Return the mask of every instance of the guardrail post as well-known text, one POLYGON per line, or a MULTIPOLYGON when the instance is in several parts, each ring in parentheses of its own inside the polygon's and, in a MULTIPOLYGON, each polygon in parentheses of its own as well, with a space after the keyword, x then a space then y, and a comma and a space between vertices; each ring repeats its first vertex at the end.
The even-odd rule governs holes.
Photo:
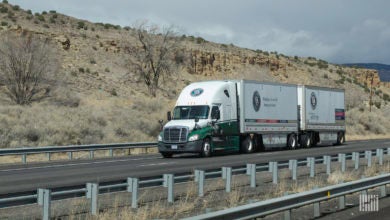
POLYGON ((232 168, 230 167, 222 167, 223 173, 225 173, 225 184, 226 192, 230 193, 231 192, 231 188, 232 174, 232 168))
POLYGON ((134 209, 138 208, 138 195, 139 179, 137 178, 127 178, 127 191, 132 193, 132 197, 131 204, 132 208, 134 208, 134 209))
POLYGON ((255 188, 256 186, 256 164, 247 164, 247 172, 246 172, 250 177, 249 176, 250 182, 250 187, 255 188))
POLYGON ((324 155, 324 160, 326 167, 326 174, 329 175, 331 174, 331 156, 327 155, 325 157, 324 155))
POLYGON ((278 182, 278 162, 273 162, 272 168, 273 184, 277 184, 278 182))
POLYGON ((354 169, 358 169, 359 167, 360 157, 360 153, 358 152, 353 152, 352 155, 354 162, 354 169))
POLYGON ((269 170, 268 168, 269 173, 270 172, 273 172, 273 162, 269 162, 268 165, 269 170))
MULTIPOLYGON (((341 196, 339 198, 339 210, 345 209, 345 195, 341 196)), ((337 183, 340 184, 341 184, 345 181, 342 180, 337 183)))
MULTIPOLYGON (((313 205, 314 211, 314 218, 316 218, 320 217, 320 204, 319 202, 315 202, 313 205)), ((318 187, 314 187, 313 189, 316 190, 314 189, 318 189, 318 187)))
POLYGON ((292 180, 297 180, 297 160, 292 160, 292 180))
MULTIPOLYGON (((291 209, 287 209, 289 210, 284 211, 284 220, 290 220, 291 218, 291 209)), ((288 196, 288 192, 286 192, 285 191, 284 196, 288 196)))
POLYGON ((380 185, 380 197, 382 198, 387 196, 386 185, 382 185, 381 187, 380 185))
POLYGON ((46 154, 48 161, 51 161, 51 154, 52 153, 48 152, 46 154))
POLYGON ((370 167, 372 166, 372 151, 365 151, 365 156, 367 160, 367 166, 370 167))
MULTIPOLYGON (((368 195, 368 189, 367 189, 360 191, 360 194, 364 195, 368 195)), ((366 177, 363 175, 361 175, 361 179, 365 179, 366 177)))
POLYGON ((338 153, 338 162, 341 162, 342 160, 342 153, 338 153))
POLYGON ((42 220, 48 220, 50 219, 51 211, 51 190, 47 189, 43 189, 39 188, 38 191, 38 205, 42 206, 42 220))
POLYGON ((390 155, 390 148, 387 148, 387 155, 390 155))
POLYGON ((164 174, 163 178, 164 180, 163 186, 168 188, 168 199, 167 199, 169 203, 173 203, 174 201, 174 188, 173 190, 174 184, 174 175, 172 174, 164 174))
POLYGON ((201 170, 195 170, 194 173, 194 181, 197 182, 198 182, 199 178, 199 171, 201 170))
POLYGON ((346 154, 344 153, 340 153, 339 155, 339 159, 340 161, 338 162, 341 162, 341 172, 342 172, 344 173, 346 169, 346 154))
POLYGON ((314 177, 315 175, 315 158, 313 157, 308 157, 307 160, 309 161, 310 169, 310 177, 314 177))
POLYGON ((344 196, 340 196, 339 199, 339 210, 345 209, 345 196, 343 195, 344 196))
POLYGON ((289 168, 288 166, 289 170, 292 170, 293 166, 293 161, 291 158, 289 161, 289 168))
POLYGON ((327 163, 327 155, 324 155, 323 158, 323 164, 326 165, 327 163))
POLYGON ((22 154, 22 163, 25 164, 27 163, 27 154, 25 153, 26 154, 22 154))
POLYGON ((379 161, 379 165, 383 165, 383 149, 377 149, 376 152, 376 157, 377 157, 379 161))
POLYGON ((89 154, 89 158, 92 159, 94 158, 94 151, 92 150, 90 150, 89 154))
POLYGON ((72 160, 73 158, 73 152, 71 150, 69 153, 68 151, 68 156, 69 160, 72 160))
POLYGON ((307 167, 310 167, 310 160, 308 156, 307 159, 307 164, 306 162, 307 167))
POLYGON ((98 202, 99 184, 97 183, 88 183, 86 184, 87 192, 87 198, 90 199, 91 207, 91 211, 92 215, 97 215, 98 213, 98 202))
POLYGON ((204 195, 204 187, 205 175, 205 171, 201 170, 195 170, 196 175, 195 182, 198 182, 198 195, 199 197, 203 197, 204 195))
POLYGON ((109 149, 109 156, 112 157, 113 157, 113 149, 111 149, 113 148, 109 149))
POLYGON ((227 177, 226 171, 227 173, 226 167, 222 167, 222 179, 225 180, 226 180, 226 175, 227 177))

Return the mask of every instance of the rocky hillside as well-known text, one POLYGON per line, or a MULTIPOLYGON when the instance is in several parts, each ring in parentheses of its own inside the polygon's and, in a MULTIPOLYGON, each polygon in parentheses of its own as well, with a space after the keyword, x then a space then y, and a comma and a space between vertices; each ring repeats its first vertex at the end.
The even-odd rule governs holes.
POLYGON ((290 57, 279 53, 240 48, 233 45, 216 44, 195 36, 179 36, 181 51, 184 57, 177 71, 161 83, 157 97, 150 96, 143 82, 129 67, 129 54, 125 52, 127 47, 137 45, 133 28, 109 24, 95 23, 70 17, 54 11, 35 13, 22 9, 17 6, 0 3, 0 35, 7 32, 24 33, 31 33, 51 42, 57 50, 61 61, 60 76, 58 87, 49 98, 26 106, 16 106, 3 95, 5 88, 0 88, 0 147, 80 144, 155 140, 160 128, 157 119, 165 119, 166 112, 172 108, 178 95, 183 87, 193 81, 220 79, 250 79, 342 88, 346 90, 348 134, 352 137, 387 135, 390 130, 389 116, 390 112, 390 88, 381 81, 376 70, 337 66, 313 57, 290 57), (369 98, 371 87, 373 96, 372 112, 369 112, 369 98))
POLYGON ((377 70, 381 79, 381 81, 390 83, 390 65, 381 64, 375 63, 353 63, 349 64, 344 64, 342 65, 354 67, 359 67, 368 69, 372 69, 377 70))

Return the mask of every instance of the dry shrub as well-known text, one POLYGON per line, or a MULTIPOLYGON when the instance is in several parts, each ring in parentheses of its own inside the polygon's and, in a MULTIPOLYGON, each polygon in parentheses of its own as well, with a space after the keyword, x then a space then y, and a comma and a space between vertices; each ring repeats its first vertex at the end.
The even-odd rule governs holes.
POLYGON ((50 100, 50 102, 57 106, 73 107, 74 108, 79 106, 80 104, 81 99, 79 94, 74 92, 72 92, 67 89, 63 88, 61 88, 54 92, 55 94, 50 100))
POLYGON ((225 200, 226 200, 227 207, 235 207, 243 203, 244 199, 245 200, 243 191, 239 188, 236 188, 236 189, 229 193, 227 195, 225 200))
POLYGON ((299 183, 295 182, 292 184, 291 185, 291 191, 292 191, 296 193, 302 192, 309 191, 316 187, 321 187, 325 185, 325 182, 320 178, 307 178, 307 180, 299 183))
POLYGON ((357 108, 352 109, 346 112, 346 122, 348 134, 357 134, 361 135, 374 134, 386 134, 390 129, 390 123, 385 123, 390 121, 387 115, 386 117, 381 110, 373 109, 371 113, 366 110, 362 112, 357 108))
POLYGON ((348 172, 344 172, 344 173, 339 170, 333 172, 328 176, 327 181, 328 183, 333 184, 337 184, 341 182, 347 182, 355 180, 359 178, 359 172, 355 171, 348 172))

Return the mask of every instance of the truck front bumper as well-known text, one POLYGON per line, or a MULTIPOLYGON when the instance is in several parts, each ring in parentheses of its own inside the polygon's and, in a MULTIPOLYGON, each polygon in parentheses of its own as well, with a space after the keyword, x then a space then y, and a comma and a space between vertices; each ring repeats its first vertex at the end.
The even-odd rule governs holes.
POLYGON ((176 154, 185 153, 197 153, 201 152, 202 145, 203 141, 201 140, 196 140, 198 141, 194 141, 183 143, 170 143, 158 142, 158 148, 160 153, 172 153, 176 154))

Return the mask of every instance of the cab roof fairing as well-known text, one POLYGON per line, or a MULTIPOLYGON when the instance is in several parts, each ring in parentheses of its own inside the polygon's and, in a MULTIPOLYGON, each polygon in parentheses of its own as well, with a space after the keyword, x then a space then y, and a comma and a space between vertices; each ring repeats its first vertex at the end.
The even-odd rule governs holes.
POLYGON ((210 81, 206 82, 199 82, 193 83, 185 87, 182 91, 176 103, 176 106, 182 106, 203 105, 209 105, 216 103, 221 103, 223 99, 225 89, 228 89, 228 81, 210 81), (200 89, 203 91, 198 95, 193 95, 193 91, 198 90, 196 89, 200 89))

